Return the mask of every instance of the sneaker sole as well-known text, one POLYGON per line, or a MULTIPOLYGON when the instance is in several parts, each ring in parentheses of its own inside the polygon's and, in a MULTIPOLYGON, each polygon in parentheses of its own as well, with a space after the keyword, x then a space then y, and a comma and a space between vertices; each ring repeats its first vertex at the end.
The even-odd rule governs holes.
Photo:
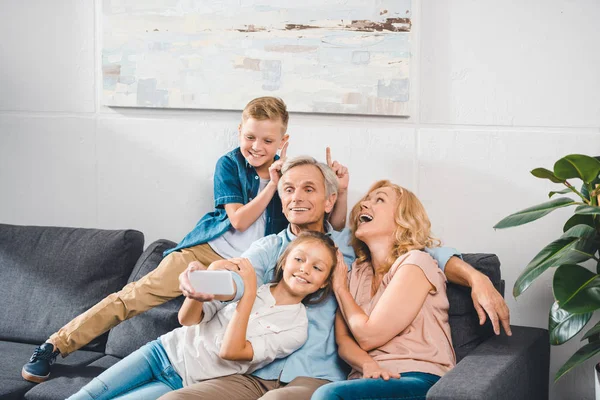
POLYGON ((45 381, 49 378, 50 374, 50 372, 48 375, 44 376, 39 376, 28 373, 23 367, 22 372, 22 376, 25 380, 36 383, 41 383, 45 381))

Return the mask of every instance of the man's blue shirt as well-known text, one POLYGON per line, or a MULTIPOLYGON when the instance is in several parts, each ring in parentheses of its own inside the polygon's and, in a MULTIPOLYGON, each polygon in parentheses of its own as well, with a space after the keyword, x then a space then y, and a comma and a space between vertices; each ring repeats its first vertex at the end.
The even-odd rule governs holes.
MULTIPOLYGON (((251 166, 243 156, 239 147, 221 157, 217 162, 214 177, 214 204, 215 210, 204 215, 191 232, 187 234, 177 246, 164 252, 164 257, 174 251, 208 242, 220 236, 232 227, 231 223, 225 210, 224 205, 232 203, 248 204, 258 193, 260 180, 255 168, 251 166)), ((266 219, 265 236, 279 232, 286 227, 287 221, 282 212, 282 207, 280 197, 276 192, 266 208, 266 219)), ((276 160, 280 157, 276 156, 276 160)))
MULTIPOLYGON (((337 381, 346 379, 348 368, 344 361, 338 357, 335 339, 334 324, 337 305, 336 298, 332 295, 320 304, 307 306, 307 314, 309 321, 308 340, 300 349, 285 358, 276 360, 270 364, 252 373, 260 378, 271 380, 279 379, 283 382, 290 382, 295 378, 301 376, 337 381)), ((285 230, 275 235, 267 236, 254 242, 251 246, 241 257, 248 258, 255 269, 259 286, 273 279, 276 262, 287 246, 295 237, 289 227, 285 230)), ((350 244, 350 232, 347 228, 340 232, 333 230, 330 224, 326 223, 326 232, 336 244, 344 256, 344 260, 350 268, 355 258, 355 254, 350 244)), ((444 248, 425 249, 437 261, 442 270, 451 256, 459 254, 453 248, 444 248)), ((237 289, 236 298, 240 298, 244 289, 240 279, 236 279, 237 289)), ((238 274, 233 276, 239 278, 238 274)))

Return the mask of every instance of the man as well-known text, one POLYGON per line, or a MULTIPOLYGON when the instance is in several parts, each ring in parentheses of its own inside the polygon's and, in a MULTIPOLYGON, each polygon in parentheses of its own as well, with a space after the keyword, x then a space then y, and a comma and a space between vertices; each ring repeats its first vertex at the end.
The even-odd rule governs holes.
MULTIPOLYGON (((309 327, 308 340, 302 348, 286 358, 277 360, 250 375, 234 375, 198 383, 163 396, 162 400, 187 399, 299 399, 309 399, 314 391, 321 385, 346 378, 345 364, 338 358, 334 334, 334 321, 337 305, 332 295, 331 298, 317 306, 308 308, 309 327)), ((259 284, 270 281, 277 259, 289 243, 302 231, 315 230, 327 233, 339 247, 348 265, 352 264, 354 253, 349 244, 349 231, 335 232, 326 221, 326 215, 331 212, 338 196, 338 178, 344 198, 348 180, 347 171, 336 164, 327 162, 338 171, 337 175, 328 165, 316 162, 312 157, 298 157, 284 163, 278 189, 285 215, 289 222, 288 229, 276 235, 271 235, 254 242, 241 257, 249 259, 256 271, 259 284)), ((450 281, 460 284, 471 286, 474 303, 480 318, 480 323, 484 323, 487 313, 492 321, 496 335, 500 332, 500 322, 510 336, 509 313, 502 297, 494 288, 489 279, 454 255, 454 248, 426 249, 436 259, 450 281)), ((210 295, 194 293, 184 271, 180 276, 181 288, 184 295, 201 300, 209 299, 210 295)), ((237 268, 234 262, 226 267, 234 272, 237 268)), ((237 287, 237 296, 243 291, 243 287, 237 287)))

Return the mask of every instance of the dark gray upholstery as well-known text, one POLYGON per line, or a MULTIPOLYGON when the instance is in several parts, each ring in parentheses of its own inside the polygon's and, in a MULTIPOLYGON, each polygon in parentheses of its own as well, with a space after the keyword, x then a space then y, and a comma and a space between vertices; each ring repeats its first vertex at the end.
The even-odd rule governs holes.
MULTIPOLYGON (((75 393, 94 378, 113 365, 117 363, 120 359, 112 356, 102 356, 100 353, 100 358, 74 369, 71 373, 66 372, 55 374, 54 369, 52 378, 42 384, 37 385, 26 393, 25 399, 30 400, 63 400, 75 393)), ((71 356, 64 359, 69 360, 71 356)), ((75 352, 74 355, 80 352, 75 352)))
MULTIPOLYGON (((106 230, 6 225, 0 223, 0 291, 4 303, 0 310, 0 340, 5 340, 29 343, 41 343, 71 319, 85 311, 107 295, 119 289, 124 285, 143 249, 143 233, 131 230, 114 231, 106 230)), ((100 340, 96 342, 98 350, 102 351, 104 342, 100 340)))
MULTIPOLYGON (((35 384, 23 380, 21 376, 21 368, 28 360, 37 345, 0 341, 0 399, 20 399, 33 388, 37 388, 35 384)), ((59 357, 53 369, 53 377, 68 376, 76 376, 82 371, 84 367, 96 360, 105 357, 102 353, 91 351, 85 351, 81 350, 64 359, 59 357)), ((48 384, 54 380, 54 379, 39 386, 38 387, 48 384)))
POLYGON ((548 331, 543 329, 512 326, 512 337, 504 335, 489 338, 470 353, 453 369, 436 383, 428 392, 427 399, 434 400, 448 400, 452 399, 471 400, 515 400, 519 399, 528 400, 548 400, 549 366, 549 340, 548 331))
MULTIPOLYGON (((66 322, 125 284, 137 280, 158 266, 164 250, 174 246, 173 242, 160 240, 153 243, 141 254, 143 235, 136 231, 113 231, 67 228, 21 227, 0 224, 0 289, 6 304, 0 311, 0 355, 0 399, 64 399, 77 391, 94 377, 140 346, 177 327, 177 313, 183 298, 176 299, 122 323, 110 331, 105 353, 97 345, 94 351, 78 351, 64 359, 59 357, 50 380, 36 386, 21 379, 20 371, 35 347, 66 322)), ((494 336, 490 325, 479 326, 468 288, 449 284, 450 322, 455 349, 460 362, 429 391, 428 399, 547 399, 549 360, 548 331, 533 328, 513 327, 514 337, 494 336)), ((504 289, 500 274, 500 263, 494 254, 465 254, 463 259, 488 276, 502 294, 504 289)))
MULTIPOLYGON (((471 298, 471 292, 469 288, 454 284, 448 282, 447 289, 447 293, 450 305, 449 314, 453 344, 458 362, 467 354, 483 341, 493 335, 493 328, 489 320, 489 318, 483 326, 479 325, 479 320, 471 298)), ((475 267, 475 268, 489 277, 493 285, 502 293, 500 271, 500 263, 498 257, 492 254, 463 254, 464 261, 475 267)))
MULTIPOLYGON (((148 342, 180 326, 178 321, 177 314, 183 302, 182 296, 121 323, 110 331, 106 347, 106 354, 120 357, 124 357, 148 342)), ((144 252, 137 263, 128 282, 136 281, 154 269, 163 258, 162 253, 167 249, 172 248, 177 244, 167 240, 160 240, 151 244, 144 252)))

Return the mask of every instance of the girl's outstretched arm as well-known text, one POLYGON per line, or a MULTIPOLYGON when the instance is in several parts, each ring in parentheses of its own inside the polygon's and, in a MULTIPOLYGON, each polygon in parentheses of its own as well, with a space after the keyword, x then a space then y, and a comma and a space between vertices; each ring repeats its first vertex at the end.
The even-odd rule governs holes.
POLYGON ((189 326, 197 324, 201 322, 204 316, 203 309, 203 302, 202 302, 188 298, 186 298, 183 304, 178 313, 178 319, 180 324, 184 326, 189 326))
POLYGON ((256 275, 253 267, 247 259, 235 259, 230 260, 239 266, 239 273, 243 278, 245 289, 244 294, 239 301, 232 317, 226 329, 219 353, 220 357, 226 360, 237 361, 250 361, 254 358, 254 353, 252 345, 246 338, 249 318, 255 301, 257 292, 256 275))

